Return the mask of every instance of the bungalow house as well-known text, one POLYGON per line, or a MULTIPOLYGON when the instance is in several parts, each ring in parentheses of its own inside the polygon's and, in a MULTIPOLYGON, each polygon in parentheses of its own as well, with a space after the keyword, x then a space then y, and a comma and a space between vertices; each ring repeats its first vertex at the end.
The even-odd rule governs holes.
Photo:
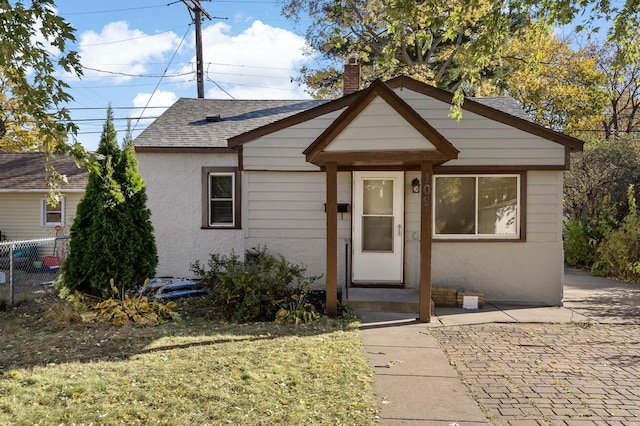
POLYGON ((570 153, 582 149, 581 141, 533 124, 511 98, 465 99, 462 121, 449 118, 452 94, 406 77, 377 81, 362 91, 347 82, 357 80, 358 65, 352 62, 345 67, 345 96, 331 101, 284 101, 180 99, 134 141, 141 174, 145 180, 159 254, 158 275, 189 276, 189 264, 198 259, 205 263, 210 253, 239 253, 260 245, 290 261, 306 265, 310 274, 324 274, 321 285, 327 288, 327 313, 336 313, 336 289, 346 284, 420 289, 420 320, 429 322, 431 286, 446 286, 484 293, 485 299, 545 305, 561 304, 563 272, 562 217, 563 171, 568 168, 570 153))
POLYGON ((55 236, 57 227, 69 229, 75 216, 76 207, 83 195, 88 181, 88 171, 78 168, 73 159, 66 157, 56 158, 52 163, 56 171, 67 176, 68 183, 62 183, 60 187, 65 197, 56 205, 47 204, 49 190, 47 180, 50 174, 46 169, 46 158, 44 153, 34 152, 8 152, 0 151, 0 240, 22 240, 55 236))

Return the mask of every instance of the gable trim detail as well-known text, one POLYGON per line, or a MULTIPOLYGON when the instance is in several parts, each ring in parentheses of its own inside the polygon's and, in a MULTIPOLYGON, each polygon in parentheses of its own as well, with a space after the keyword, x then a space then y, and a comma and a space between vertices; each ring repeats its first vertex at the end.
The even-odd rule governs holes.
MULTIPOLYGON (((353 152, 349 154, 345 152, 325 152, 324 150, 342 131, 372 103, 374 99, 381 98, 427 140, 435 147, 437 151, 425 150, 428 156, 421 155, 421 162, 427 159, 442 162, 457 158, 459 152, 449 141, 427 122, 414 110, 381 80, 376 80, 366 89, 360 92, 360 96, 303 152, 308 162, 318 165, 324 165, 328 161, 337 161, 342 164, 348 156, 355 159, 359 155, 364 157, 366 153, 358 152, 353 152)), ((397 153, 406 160, 419 151, 398 151, 397 153)), ((377 156, 388 151, 368 152, 377 156)), ((393 161, 398 161, 401 159, 397 156, 393 161)))

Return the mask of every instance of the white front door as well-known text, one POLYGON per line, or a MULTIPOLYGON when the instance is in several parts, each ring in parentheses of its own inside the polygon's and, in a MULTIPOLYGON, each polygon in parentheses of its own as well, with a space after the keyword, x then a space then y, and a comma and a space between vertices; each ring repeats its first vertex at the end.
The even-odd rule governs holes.
POLYGON ((356 283, 369 284, 383 283, 398 284, 403 282, 403 228, 404 172, 354 172, 353 213, 353 236, 352 281, 356 283))

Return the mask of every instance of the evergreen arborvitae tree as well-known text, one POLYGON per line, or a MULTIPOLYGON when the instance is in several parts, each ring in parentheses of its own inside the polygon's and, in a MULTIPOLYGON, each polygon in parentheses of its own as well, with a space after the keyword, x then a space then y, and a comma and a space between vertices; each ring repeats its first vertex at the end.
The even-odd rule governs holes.
POLYGON ((110 281, 112 278, 118 288, 131 289, 138 287, 145 279, 153 276, 157 265, 157 255, 150 218, 150 212, 146 207, 146 194, 143 181, 138 172, 138 165, 129 131, 126 138, 124 151, 119 148, 111 108, 109 107, 97 154, 103 155, 98 172, 90 175, 85 194, 78 206, 75 220, 71 228, 70 241, 70 252, 63 266, 63 274, 58 287, 95 295, 104 295, 110 291, 110 281))
POLYGON ((146 206, 147 198, 145 184, 138 170, 138 165, 131 135, 130 125, 128 125, 119 167, 122 179, 121 188, 126 200, 126 210, 125 223, 120 224, 125 231, 127 251, 131 256, 131 263, 136 267, 131 269, 132 275, 131 280, 136 283, 141 284, 145 279, 154 276, 157 263, 157 251, 150 218, 152 213, 146 206))

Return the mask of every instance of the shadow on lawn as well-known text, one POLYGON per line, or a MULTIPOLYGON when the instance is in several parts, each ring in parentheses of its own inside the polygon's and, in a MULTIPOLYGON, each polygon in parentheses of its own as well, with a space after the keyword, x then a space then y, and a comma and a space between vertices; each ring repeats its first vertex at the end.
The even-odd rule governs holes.
POLYGON ((28 302, 6 311, 0 311, 0 374, 12 369, 33 367, 74 362, 116 361, 126 359, 138 354, 166 351, 191 347, 268 340, 289 336, 308 336, 328 333, 350 327, 347 321, 323 321, 305 326, 282 325, 271 323, 233 324, 218 322, 206 317, 207 309, 203 301, 196 298, 178 301, 178 311, 183 319, 175 322, 169 322, 156 326, 137 326, 130 323, 120 327, 98 323, 85 324, 56 322, 47 315, 53 305, 63 302, 53 296, 43 300, 28 302), (198 337, 202 339, 194 342, 179 342, 182 337, 198 337), (167 338, 169 343, 159 346, 153 343, 162 338, 167 338))

